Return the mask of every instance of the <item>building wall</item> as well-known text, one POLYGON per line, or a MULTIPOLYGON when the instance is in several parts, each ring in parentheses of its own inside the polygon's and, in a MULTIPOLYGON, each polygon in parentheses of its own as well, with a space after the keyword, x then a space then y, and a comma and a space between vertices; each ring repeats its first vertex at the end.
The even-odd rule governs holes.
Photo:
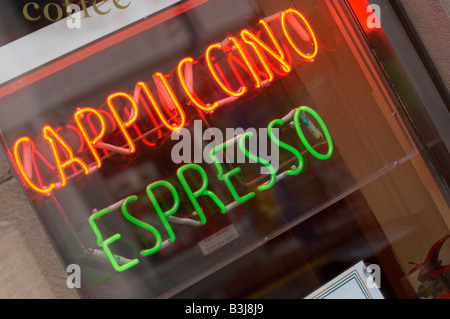
POLYGON ((43 298, 78 298, 78 294, 72 289, 67 288, 66 282, 67 274, 61 263, 22 189, 20 183, 12 176, 10 167, 3 150, 0 154, 0 267, 0 298, 43 298))
POLYGON ((400 0, 403 6, 414 25, 415 30, 422 41, 424 46, 433 62, 447 88, 450 88, 450 56, 447 49, 450 42, 450 0, 400 0))
MULTIPOLYGON (((72 289, 67 288, 66 283, 67 274, 30 205, 19 183, 13 176, 4 152, 0 152, 0 270, 0 298, 78 298, 77 293, 72 289)), ((441 76, 447 88, 450 89, 450 56, 446 50, 450 45, 450 0, 401 0, 418 34, 441 76)))

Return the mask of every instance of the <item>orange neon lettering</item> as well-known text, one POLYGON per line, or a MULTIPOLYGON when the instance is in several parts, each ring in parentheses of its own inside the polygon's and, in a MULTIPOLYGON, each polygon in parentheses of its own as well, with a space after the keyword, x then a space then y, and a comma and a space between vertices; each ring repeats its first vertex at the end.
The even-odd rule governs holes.
MULTIPOLYGON (((255 88, 260 88, 273 81, 275 73, 281 77, 292 71, 292 57, 298 55, 308 61, 312 61, 318 53, 318 45, 315 33, 306 18, 295 9, 289 9, 260 20, 258 31, 241 30, 238 37, 231 36, 221 43, 215 43, 208 46, 205 52, 206 71, 212 78, 208 85, 212 84, 220 89, 221 100, 208 103, 195 92, 192 70, 196 62, 193 57, 186 57, 178 63, 177 74, 179 82, 189 103, 202 111, 211 112, 220 106, 230 103, 247 93, 253 83, 255 88), (286 39, 281 44, 268 23, 275 20, 280 20, 282 31, 286 39)), ((158 72, 153 74, 153 78, 159 99, 157 103, 147 84, 141 81, 136 84, 133 96, 124 92, 116 92, 108 96, 106 101, 107 109, 80 108, 73 115, 77 127, 68 125, 63 129, 70 129, 76 132, 80 141, 77 153, 81 153, 85 149, 84 140, 99 169, 102 165, 102 159, 99 154, 99 147, 106 156, 108 150, 125 154, 136 153, 135 141, 128 132, 134 129, 133 138, 137 135, 147 146, 156 146, 151 140, 145 140, 146 136, 157 132, 157 139, 163 138, 163 126, 173 131, 186 126, 186 115, 168 80, 169 76, 158 72), (117 130, 121 132, 129 148, 103 143, 102 139, 106 139, 106 135, 117 130), (141 104, 152 122, 138 122, 141 104), (118 110, 119 103, 115 99, 125 99, 130 104, 122 110, 118 110), (151 125, 155 126, 149 131, 142 133, 151 125), (106 120, 111 122, 112 128, 107 124, 106 120), (101 127, 95 121, 96 117, 101 127)), ((13 148, 16 164, 26 184, 39 193, 50 193, 53 188, 66 185, 66 168, 70 166, 75 172, 79 172, 81 167, 85 174, 89 174, 89 168, 83 160, 75 155, 68 143, 69 139, 68 135, 59 135, 58 131, 47 125, 43 129, 43 134, 51 149, 56 165, 46 159, 41 152, 36 150, 34 142, 28 137, 23 137, 16 141, 13 148), (43 187, 40 169, 44 166, 53 171, 57 169, 61 180, 43 187), (40 159, 43 163, 38 164, 35 159, 40 159), (23 153, 20 157, 19 148, 23 153)))
POLYGON ((158 72, 153 75, 153 78, 156 84, 158 96, 162 96, 162 101, 169 110, 170 113, 172 113, 172 110, 175 109, 180 117, 180 122, 177 129, 184 127, 185 123, 185 113, 173 91, 168 82, 165 76, 161 73, 158 72))
POLYGON ((106 125, 105 121, 100 112, 95 109, 91 108, 81 108, 76 111, 74 115, 74 119, 86 142, 90 151, 96 162, 99 169, 102 165, 102 162, 100 157, 95 147, 94 147, 97 142, 104 136, 106 129, 106 125), (101 125, 101 129, 99 133, 93 138, 90 137, 86 129, 81 120, 86 112, 96 115, 101 125))
POLYGON ((267 63, 266 59, 264 59, 260 49, 267 53, 280 63, 282 69, 286 74, 290 72, 292 68, 290 64, 286 60, 285 54, 282 49, 273 32, 265 20, 260 20, 259 22, 263 27, 275 48, 275 50, 265 43, 258 37, 256 36, 248 30, 245 29, 241 31, 241 37, 246 44, 250 45, 265 69, 270 70, 267 63))
POLYGON ((289 9, 281 13, 281 23, 283 32, 285 36, 289 43, 296 53, 302 57, 307 60, 313 60, 316 56, 318 52, 318 45, 315 34, 306 18, 299 12, 293 9, 289 9), (289 14, 295 15, 299 17, 307 28, 309 35, 305 35, 302 37, 308 36, 310 42, 314 45, 314 49, 313 53, 308 54, 299 49, 292 39, 287 29, 286 21, 286 17, 289 22, 295 31, 300 35, 305 33, 303 28, 294 17, 290 16, 289 14))
MULTIPOLYGON (((114 131, 117 129, 117 125, 115 120, 111 113, 104 109, 99 108, 98 111, 103 117, 105 119, 105 124, 109 123, 106 120, 108 118, 110 125, 111 123, 111 128, 110 132, 114 131)), ((105 127, 106 131, 108 129, 108 125, 106 125, 105 127)))
POLYGON ((39 150, 33 148, 31 157, 33 168, 36 173, 36 178, 40 186, 43 186, 43 184, 40 172, 39 173, 38 165, 36 159, 37 157, 41 159, 42 163, 46 166, 51 170, 55 170, 56 167, 49 162, 42 154, 39 150))
MULTIPOLYGON (((58 133, 69 126, 64 127, 64 128, 60 126, 56 129, 53 131, 56 132, 61 139, 63 138, 62 137, 60 133, 58 133)), ((62 148, 63 153, 64 151, 64 156, 70 156, 70 155, 66 150, 65 148, 62 148)), ((75 165, 70 165, 74 173, 78 172, 77 171, 77 167, 76 169, 75 165)), ((64 135, 65 139, 62 140, 66 141, 67 141, 67 137, 68 136, 64 135)), ((83 139, 80 133, 79 134, 78 138, 79 138, 83 139)), ((77 154, 79 151, 78 149, 77 154)), ((67 145, 67 142, 66 143, 67 145)))
MULTIPOLYGON (((133 123, 131 127, 133 128, 136 133, 138 137, 136 138, 141 138, 142 134, 143 135, 141 131, 136 123, 133 123)), ((156 146, 156 143, 147 141, 145 138, 142 138, 141 141, 146 145, 150 147, 152 147, 156 146)), ((130 112, 126 109, 124 111, 126 116, 130 116, 130 112)))
MULTIPOLYGON (((140 83, 137 83, 134 90, 133 97, 137 103, 139 108, 139 105, 142 105, 151 122, 155 127, 155 128, 145 133, 146 136, 155 130, 157 131, 157 137, 158 139, 162 138, 163 134, 162 130, 157 126, 162 126, 157 123, 156 119, 153 114, 150 110, 150 108, 147 102, 143 97, 141 94, 142 88, 139 84, 140 83)), ((149 141, 148 142, 146 138, 142 138, 142 142, 147 145, 151 147, 155 146, 157 144, 149 141)), ((139 136, 140 137, 145 134, 141 134, 140 130, 136 130, 136 132, 139 136)))
MULTIPOLYGON (((231 87, 230 83, 229 83, 228 79, 225 75, 223 71, 221 66, 219 64, 215 64, 216 68, 219 78, 220 77, 223 79, 225 87, 226 86, 231 87)), ((240 86, 242 87, 246 86, 244 85, 245 86, 240 86)), ((237 98, 239 97, 234 97, 237 98)))
POLYGON ((136 102, 132 96, 127 93, 123 92, 117 92, 108 96, 107 101, 107 103, 110 109, 115 120, 119 125, 123 124, 126 128, 132 125, 137 119, 139 115, 139 110, 136 102), (132 107, 132 112, 129 112, 129 118, 124 123, 121 119, 118 123, 117 119, 119 115, 116 108, 114 106, 112 102, 113 98, 114 99, 118 97, 123 97, 125 98, 131 103, 132 107))
POLYGON ((133 154, 136 150, 135 145, 131 137, 126 128, 130 126, 137 120, 139 113, 138 107, 136 102, 133 97, 128 94, 124 92, 117 92, 108 96, 107 100, 107 104, 118 126, 126 140, 129 147, 129 152, 133 154), (116 108, 113 103, 113 100, 119 97, 123 97, 127 99, 131 103, 132 107, 131 116, 124 122, 120 117, 118 113, 116 108))
POLYGON ((247 71, 245 72, 251 73, 249 69, 248 70, 247 65, 237 58, 236 57, 231 51, 228 56, 228 64, 229 64, 231 69, 235 75, 239 82, 241 86, 244 86, 245 84, 243 79, 242 78, 235 65, 235 63, 241 67, 243 69, 247 71))
POLYGON ((142 81, 138 83, 141 87, 150 101, 159 118, 166 127, 171 130, 177 130, 185 126, 185 113, 167 82, 165 78, 160 72, 155 75, 160 79, 171 99, 174 103, 178 113, 180 117, 180 123, 173 125, 169 121, 163 113, 161 109, 157 103, 153 95, 148 87, 146 83, 142 82, 142 81))
POLYGON ((60 176, 61 186, 66 186, 66 177, 63 169, 72 164, 76 163, 80 165, 83 169, 85 174, 89 174, 89 169, 85 162, 80 159, 81 158, 74 157, 73 152, 64 140, 60 137, 58 133, 49 126, 48 125, 43 128, 43 135, 46 140, 49 141, 52 151, 60 176), (62 161, 57 148, 55 141, 57 141, 69 158, 69 159, 63 162, 62 161))
POLYGON ((48 167, 50 170, 54 170, 55 168, 55 166, 50 163, 39 150, 33 149, 33 154, 36 155, 32 157, 35 158, 35 156, 39 157, 44 165, 48 167))
MULTIPOLYGON (((65 126, 64 129, 70 129, 74 131, 77 135, 78 138, 80 142, 80 146, 79 146, 77 151, 78 153, 82 152, 82 151, 84 147, 84 139, 82 135, 78 129, 74 126, 69 124, 65 126)), ((60 127, 55 130, 57 133, 64 128, 62 127, 60 127)))
POLYGON ((247 89, 244 85, 239 89, 239 91, 234 91, 230 88, 226 86, 217 73, 212 62, 211 55, 211 51, 214 49, 222 49, 222 45, 219 43, 218 43, 210 45, 206 50, 205 55, 207 66, 211 74, 216 82, 228 95, 237 97, 241 96, 246 93, 247 89))
POLYGON ((150 110, 150 108, 146 102, 144 102, 144 108, 152 123, 152 124, 156 127, 149 132, 154 132, 152 131, 157 130, 157 138, 160 139, 163 137, 163 133, 161 128, 159 128, 163 125, 158 125, 156 118, 154 116, 150 110))
POLYGON ((208 112, 212 112, 214 110, 219 106, 219 102, 217 101, 216 101, 212 104, 205 104, 201 101, 200 100, 195 92, 190 89, 186 83, 185 77, 183 69, 184 64, 188 63, 193 64, 194 60, 192 57, 187 57, 180 61, 178 65, 178 77, 183 89, 193 104, 200 109, 208 112))
POLYGON ((32 160, 32 164, 33 168, 36 173, 36 178, 40 186, 44 185, 42 180, 41 175, 38 168, 35 157, 33 156, 32 160))
MULTIPOLYGON (((97 115, 93 113, 89 113, 86 117, 86 121, 88 124, 91 131, 94 135, 98 136, 100 135, 98 131, 91 118, 94 115, 98 116, 97 115)), ((110 153, 105 149, 104 148, 100 149, 102 150, 104 156, 106 156, 110 153)), ((107 112, 103 110, 97 110, 101 113, 104 114, 108 114, 112 117, 109 112, 107 112)), ((105 126, 105 132, 102 134, 105 134, 107 126, 105 126)), ((113 124, 115 122, 113 118, 112 120, 113 124)), ((101 124, 101 128, 103 126, 102 122, 101 124)), ((114 130, 115 129, 111 130, 114 131, 114 130)), ((105 123, 106 125, 106 120, 105 123)), ((115 128, 115 123, 114 126, 115 128)))
MULTIPOLYGON (((261 81, 252 63, 251 63, 242 46, 239 42, 235 37, 229 37, 228 39, 232 42, 233 42, 234 46, 243 60, 246 67, 250 72, 254 79, 256 84, 256 87, 259 88, 261 87, 261 81)), ((269 76, 270 81, 274 80, 273 79, 273 74, 271 70, 265 64, 267 73, 269 76)))
POLYGON ((37 192, 44 194, 51 192, 55 187, 53 183, 46 187, 42 188, 35 185, 28 176, 28 175, 25 170, 20 159, 19 152, 19 145, 23 143, 30 143, 32 148, 34 149, 34 144, 32 140, 28 137, 25 136, 17 140, 14 145, 13 149, 14 157, 17 167, 19 170, 21 175, 27 184, 33 189, 37 192))

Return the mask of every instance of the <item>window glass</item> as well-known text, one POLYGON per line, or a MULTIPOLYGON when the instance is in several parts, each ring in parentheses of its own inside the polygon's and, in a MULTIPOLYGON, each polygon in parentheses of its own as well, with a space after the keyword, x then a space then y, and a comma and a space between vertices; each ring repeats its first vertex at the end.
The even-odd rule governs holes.
POLYGON ((388 297, 410 297, 420 284, 415 273, 408 275, 412 262, 422 263, 432 244, 449 232, 448 208, 398 113, 401 104, 380 67, 368 49, 347 5, 331 1, 210 0, 178 3, 69 53, 2 86, 0 123, 4 146, 14 168, 64 264, 79 264, 82 270, 81 297, 177 297, 240 298, 249 297, 302 298, 358 261, 381 266, 382 292, 388 297))

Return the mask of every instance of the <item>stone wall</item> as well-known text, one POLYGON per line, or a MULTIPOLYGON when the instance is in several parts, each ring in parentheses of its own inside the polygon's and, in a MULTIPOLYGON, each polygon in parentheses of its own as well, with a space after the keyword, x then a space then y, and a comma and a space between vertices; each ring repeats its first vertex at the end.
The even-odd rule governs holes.
POLYGON ((400 0, 407 13, 409 18, 413 24, 416 31, 440 75, 448 90, 450 87, 450 54, 448 54, 448 49, 450 42, 450 0, 400 0))
POLYGON ((78 298, 78 294, 72 289, 67 288, 66 282, 67 274, 30 204, 18 180, 13 175, 3 149, 0 154, 0 270, 0 298, 43 298, 78 298))

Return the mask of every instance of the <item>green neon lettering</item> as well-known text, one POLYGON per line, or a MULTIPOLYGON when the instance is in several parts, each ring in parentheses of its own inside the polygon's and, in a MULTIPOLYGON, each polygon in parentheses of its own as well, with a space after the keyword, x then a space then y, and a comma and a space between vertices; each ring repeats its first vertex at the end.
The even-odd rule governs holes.
POLYGON ((269 171, 271 176, 270 181, 259 186, 258 185, 258 190, 262 191, 270 188, 275 184, 276 180, 276 172, 273 166, 267 161, 251 153, 245 146, 245 139, 249 137, 251 137, 255 134, 252 132, 247 132, 240 138, 239 143, 240 150, 244 153, 245 156, 254 161, 258 163, 267 167, 269 171))
POLYGON ((224 180, 234 199, 236 201, 240 203, 243 203, 248 200, 254 197, 256 193, 252 192, 251 192, 241 197, 237 192, 234 186, 231 182, 230 179, 232 176, 237 174, 241 172, 241 168, 237 167, 224 175, 224 180))
POLYGON ((226 214, 226 207, 216 194, 211 191, 207 189, 208 183, 208 178, 206 173, 202 167, 196 164, 187 164, 177 169, 177 175, 184 189, 195 209, 197 213, 200 218, 202 226, 206 223, 206 218, 203 212, 203 210, 200 206, 197 199, 200 196, 205 195, 210 197, 216 204, 220 209, 221 213, 226 214), (183 173, 188 170, 195 170, 200 173, 202 180, 202 185, 197 191, 193 192, 190 187, 183 173))
POLYGON ((149 231, 155 236, 156 243, 152 248, 140 251, 141 256, 147 256, 156 253, 160 249, 162 242, 161 234, 159 232, 156 228, 132 216, 129 212, 127 207, 129 203, 137 200, 139 198, 135 195, 126 198, 123 202, 121 206, 122 212, 125 218, 132 223, 149 231))
POLYGON ((213 160, 213 164, 214 164, 218 172, 217 178, 222 181, 224 180, 224 177, 223 170, 222 166, 217 158, 216 153, 217 151, 222 150, 226 148, 227 143, 223 143, 211 149, 210 154, 211 159, 213 160))
POLYGON ((116 259, 116 258, 112 253, 109 247, 109 245, 118 240, 121 238, 121 234, 116 234, 112 236, 103 241, 103 249, 108 258, 116 271, 121 272, 126 270, 134 266, 139 263, 139 260, 137 259, 136 258, 122 265, 119 265, 117 260, 116 259))
POLYGON ((148 196, 163 224, 169 235, 171 242, 175 241, 176 237, 174 232, 172 228, 166 218, 174 214, 178 210, 180 203, 179 196, 174 186, 170 183, 166 181, 157 181, 147 186, 146 191, 148 196), (174 199, 174 205, 168 210, 164 212, 163 211, 154 194, 152 190, 157 187, 165 187, 171 192, 174 199))
POLYGON ((103 239, 100 231, 95 221, 95 220, 100 218, 106 214, 111 212, 109 208, 105 208, 100 211, 93 214, 89 217, 89 223, 94 232, 96 236, 98 246, 102 247, 107 257, 112 265, 116 271, 120 272, 126 270, 135 265, 139 263, 139 259, 134 259, 122 265, 119 265, 117 259, 112 253, 109 247, 110 244, 120 239, 122 235, 118 234, 118 233, 104 240, 103 239))
POLYGON ((304 145, 309 152, 315 157, 321 160, 326 160, 330 158, 333 152, 333 145, 330 134, 324 122, 320 116, 311 108, 306 106, 303 106, 296 109, 294 116, 294 124, 298 135, 304 145), (301 129, 300 122, 300 116, 302 111, 306 112, 313 116, 316 121, 317 121, 323 132, 328 146, 328 150, 326 154, 321 154, 316 151, 310 144, 307 140, 303 133, 301 129))
POLYGON ((104 275, 100 277, 97 277, 94 273, 92 269, 90 267, 86 266, 86 269, 88 273, 90 278, 94 283, 99 284, 107 280, 108 280, 113 277, 113 274, 110 272, 109 272, 104 275))
MULTIPOLYGON (((251 192, 241 197, 237 192, 235 188, 230 179, 232 176, 237 174, 241 172, 241 168, 238 167, 232 170, 225 174, 223 173, 223 169, 221 164, 218 160, 216 154, 218 150, 222 150, 229 146, 230 142, 226 142, 213 148, 210 153, 210 156, 218 172, 218 179, 224 181, 233 197, 236 202, 242 203, 250 199, 255 196, 255 192, 251 192)), ((233 147, 235 143, 236 143, 237 139, 233 139, 233 147)))
POLYGON ((268 128, 268 135, 270 139, 280 147, 289 151, 294 154, 297 158, 298 160, 298 164, 296 168, 297 169, 287 170, 286 173, 288 175, 297 175, 302 171, 304 164, 303 158, 301 154, 298 150, 291 146, 283 142, 277 138, 275 134, 273 134, 273 127, 276 125, 281 125, 284 123, 283 122, 280 118, 269 123, 268 128))
POLYGON ((97 224, 96 226, 95 220, 100 218, 104 215, 111 212, 109 208, 106 208, 101 210, 100 211, 93 214, 89 217, 89 223, 94 232, 94 233, 96 236, 97 241, 97 245, 100 247, 103 247, 103 239, 100 230, 99 231, 97 224))

